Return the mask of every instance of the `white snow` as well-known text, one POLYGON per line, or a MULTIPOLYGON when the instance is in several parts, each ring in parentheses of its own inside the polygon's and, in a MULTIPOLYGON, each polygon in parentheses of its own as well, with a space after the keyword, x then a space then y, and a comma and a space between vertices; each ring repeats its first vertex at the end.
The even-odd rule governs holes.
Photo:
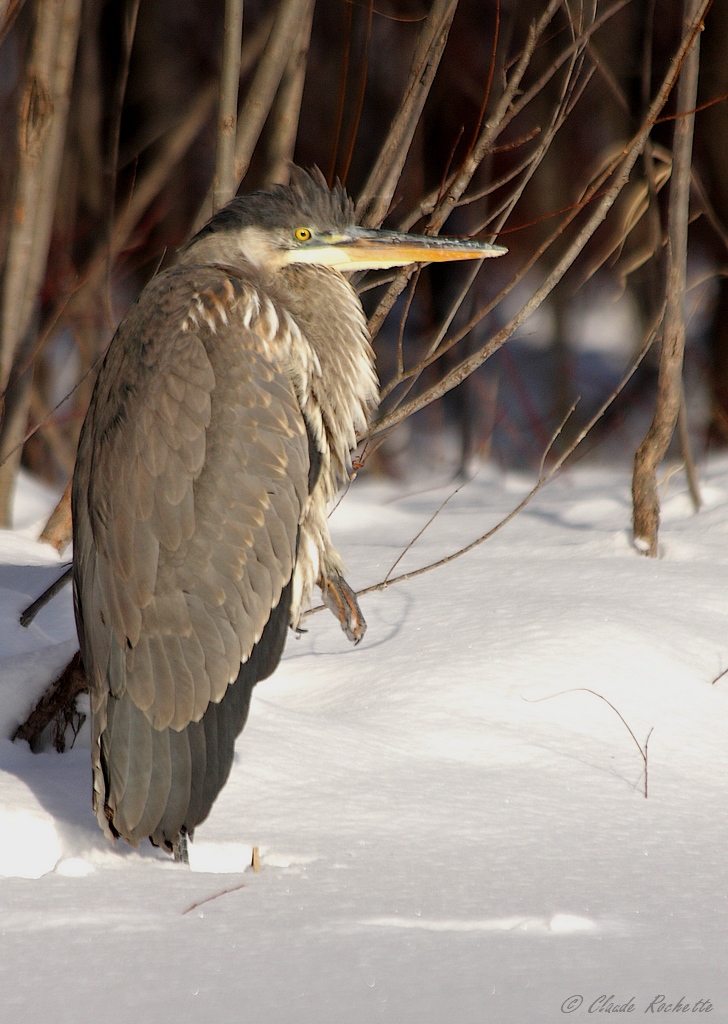
MULTIPOLYGON (((591 1019, 612 1004, 645 1019, 678 1002, 728 1022, 728 871, 728 673, 728 599, 728 460, 703 466, 704 509, 693 515, 680 472, 665 480, 660 560, 642 558, 630 543, 629 471, 577 467, 551 482, 514 521, 480 547, 442 568, 361 599, 369 630, 361 645, 352 648, 328 611, 309 616, 304 637, 290 640, 280 670, 258 687, 230 781, 191 847, 191 871, 147 845, 137 851, 105 842, 92 813, 87 725, 68 754, 36 753, 8 738, 75 648, 70 587, 23 630, 17 615, 62 571, 55 552, 33 540, 54 497, 22 480, 14 532, 0 535, 0 937, 0 1022, 242 1022, 534 1024, 591 1019), (246 870, 254 846, 259 847, 261 871, 246 870), (648 798, 641 752, 648 736, 648 798)), ((411 490, 366 481, 354 487, 331 520, 355 587, 377 583, 452 488, 421 483, 411 490)), ((485 468, 452 499, 396 569, 397 573, 429 563, 485 532, 516 505, 533 481, 485 468)))

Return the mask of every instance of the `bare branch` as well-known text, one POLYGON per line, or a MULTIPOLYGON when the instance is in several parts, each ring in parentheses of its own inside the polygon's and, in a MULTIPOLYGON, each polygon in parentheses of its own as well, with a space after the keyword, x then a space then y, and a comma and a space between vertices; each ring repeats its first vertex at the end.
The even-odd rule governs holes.
POLYGON ((417 541, 426 531, 435 519, 436 519, 452 498, 456 496, 465 485, 465 480, 445 498, 445 499, 402 551, 388 571, 382 583, 387 584, 395 568, 411 549, 417 541))
POLYGON ((24 5, 25 0, 0 0, 0 47, 4 42, 6 37, 10 31, 24 5))
POLYGON ((67 487, 48 520, 40 536, 38 541, 48 543, 60 553, 69 544, 72 538, 71 493, 71 481, 67 487))
POLYGON ((697 469, 694 458, 690 440, 684 384, 682 381, 681 396, 677 424, 681 453, 683 457, 688 488, 695 512, 699 511, 702 505, 702 500, 697 469))
MULTIPOLYGON (((561 279, 604 219, 629 178, 630 173, 645 144, 657 116, 675 83, 682 62, 695 37, 703 15, 712 0, 700 0, 698 15, 686 32, 645 118, 639 130, 620 156, 613 182, 603 192, 591 215, 541 285, 512 319, 484 345, 474 353, 462 361, 434 385, 383 417, 371 430, 371 437, 390 430, 409 416, 455 387, 504 344, 541 304, 561 279)), ((484 314, 481 310, 476 318, 472 318, 466 329, 470 330, 484 314)), ((587 194, 586 201, 596 194, 598 186, 592 185, 587 194)), ((532 265, 540 252, 527 262, 532 265)))
MULTIPOLYGON (((647 332, 643 346, 630 367, 616 388, 574 440, 548 471, 544 473, 542 464, 541 472, 535 485, 511 512, 486 533, 457 551, 435 562, 421 568, 371 586, 357 592, 357 596, 385 589, 394 583, 413 578, 453 561, 486 541, 511 521, 558 472, 616 399, 634 374, 653 343, 661 326, 664 313, 664 306, 647 332)), ((564 425, 564 421, 553 436, 546 450, 547 454, 564 425)))
POLYGON ((458 0, 434 0, 433 6, 419 33, 403 98, 377 159, 357 201, 356 216, 365 226, 379 226, 386 216, 412 142, 413 137, 443 53, 457 5, 458 0))
POLYGON ((302 17, 296 41, 283 75, 270 118, 271 124, 268 152, 266 182, 271 183, 288 183, 296 142, 306 71, 314 8, 314 0, 310 0, 302 17))
POLYGON ((598 692, 588 687, 574 687, 539 698, 522 698, 529 703, 538 703, 571 693, 584 692, 591 694, 603 701, 613 710, 627 730, 639 752, 643 761, 645 782, 644 789, 644 798, 648 799, 648 746, 651 735, 654 730, 650 728, 643 747, 637 739, 635 734, 622 714, 611 701, 598 692))
POLYGON ((476 170, 504 127, 509 109, 529 65, 536 44, 561 5, 563 0, 551 0, 538 21, 531 25, 524 50, 493 113, 483 126, 480 137, 433 212, 427 227, 427 233, 437 233, 447 219, 469 184, 476 170))
POLYGON ((2 333, 0 343, 0 393, 6 389, 17 348, 29 328, 46 266, 60 171, 80 21, 81 0, 65 0, 60 4, 52 0, 39 0, 29 62, 22 94, 19 122, 19 164, 10 235, 8 242, 3 288, 2 333))
POLYGON ((172 172, 197 136, 209 117, 218 91, 215 82, 210 82, 201 89, 182 121, 171 132, 162 145, 159 153, 149 170, 137 184, 132 195, 117 220, 112 241, 112 252, 115 257, 122 251, 142 215, 169 179, 172 172))
POLYGON ((243 11, 243 0, 226 0, 223 33, 223 47, 219 98, 216 160, 212 203, 214 212, 226 204, 235 195, 235 145, 237 126, 238 92, 240 76, 243 11))
MULTIPOLYGON (((655 412, 651 426, 635 457, 633 480, 633 534, 636 548, 649 556, 656 557, 658 552, 659 502, 656 480, 656 471, 666 452, 678 420, 683 393, 682 372, 686 328, 684 308, 686 285, 687 245, 694 113, 687 113, 676 121, 674 131, 673 158, 668 215, 668 262, 666 286, 666 309, 655 412)), ((696 103, 699 62, 699 33, 705 4, 697 0, 685 0, 683 28, 686 37, 692 44, 684 59, 680 73, 677 104, 679 110, 693 111, 696 103)))
MULTIPOLYGON (((16 360, 22 360, 30 342, 33 320, 37 313, 40 290, 46 269, 63 153, 81 15, 81 0, 39 0, 36 9, 36 21, 21 99, 18 146, 18 170, 4 274, 0 331, 0 404, 3 425, 0 431, 0 455, 14 448, 25 427, 31 392, 31 373, 18 371, 16 360), (7 392, 12 374, 12 393, 7 392)), ((0 525, 9 524, 13 486, 19 456, 5 459, 0 474, 0 525)))
MULTIPOLYGON (((504 125, 507 114, 530 62, 538 40, 560 6, 562 0, 551 0, 539 21, 530 26, 527 41, 521 56, 493 113, 483 127, 477 142, 468 155, 460 171, 451 177, 445 189, 433 194, 432 204, 429 210, 427 201, 421 204, 412 220, 412 224, 425 212, 433 212, 427 227, 427 233, 436 234, 460 199, 477 169, 504 125)), ((412 266, 400 269, 369 321, 368 326, 372 339, 376 336, 388 314, 414 271, 412 266)), ((406 223, 403 230, 408 230, 411 224, 406 223)))
POLYGON ((106 304, 109 323, 113 323, 110 282, 112 259, 111 251, 115 214, 115 204, 117 189, 117 174, 122 115, 140 0, 131 0, 124 10, 124 20, 122 34, 121 62, 114 84, 114 91, 111 103, 112 109, 112 120, 105 174, 108 190, 108 209, 106 221, 106 287, 104 297, 106 304))
MULTIPOLYGON (((265 59, 262 55, 265 49, 271 41, 275 19, 272 13, 261 19, 251 34, 244 36, 242 47, 240 70, 240 77, 246 74, 257 60, 261 66, 265 59)), ((213 190, 212 185, 207 193, 193 222, 192 229, 193 234, 201 228, 212 215, 213 209, 213 190)), ((236 152, 239 138, 242 130, 241 126, 243 118, 247 116, 247 102, 237 118, 236 143, 236 152)), ((233 188, 233 195, 237 190, 239 180, 236 172, 233 188)), ((257 75, 249 91, 250 96, 257 80, 257 75)), ((256 143, 260 131, 256 137, 256 143)))
POLYGON ((299 27, 311 0, 281 0, 277 16, 249 92, 244 102, 239 119, 235 153, 235 172, 237 184, 243 179, 281 80, 299 32, 299 27))
MULTIPOLYGON (((539 144, 527 161, 526 172, 517 186, 504 201, 500 208, 493 212, 487 220, 496 220, 495 228, 496 234, 506 221, 549 149, 557 133, 566 121, 589 81, 594 69, 589 70, 579 83, 577 66, 580 54, 578 50, 574 52, 571 68, 563 83, 561 97, 554 110, 550 124, 542 134, 539 144)), ((406 373, 402 371, 382 390, 382 397, 386 398, 391 391, 406 380, 410 380, 408 386, 398 397, 394 410, 402 403, 425 369, 447 352, 471 330, 469 326, 444 343, 447 332, 476 279, 485 261, 481 260, 474 263, 440 328, 420 363, 406 373)), ((498 300, 502 299, 515 284, 518 278, 514 278, 509 286, 500 293, 498 300)), ((561 235, 561 229, 553 239, 561 235)))
POLYGON ((71 582, 73 571, 72 566, 69 566, 56 581, 52 584, 35 600, 22 612, 19 619, 20 625, 26 628, 32 623, 37 615, 67 584, 71 582))
MULTIPOLYGON (((496 124, 496 113, 482 131, 490 130, 491 140, 487 146, 482 135, 479 144, 483 149, 483 155, 492 150, 493 144, 503 131, 545 87, 551 79, 576 50, 581 49, 601 26, 628 4, 632 0, 617 0, 564 50, 535 83, 516 100, 519 86, 539 38, 529 38, 516 67, 517 79, 512 89, 512 83, 509 79, 507 90, 511 98, 511 105, 504 110, 502 102, 498 108, 504 112, 500 123, 496 124), (523 60, 528 58, 522 69, 523 60)), ((422 217, 433 213, 442 198, 442 189, 437 189, 429 193, 411 214, 398 225, 401 230, 407 231, 422 217)), ((450 185, 454 184, 456 178, 454 174, 449 181, 450 185)), ((541 21, 537 27, 532 26, 534 33, 540 29, 541 21)), ((459 198, 454 205, 460 205, 459 198)), ((550 21, 555 12, 551 12, 550 21)))

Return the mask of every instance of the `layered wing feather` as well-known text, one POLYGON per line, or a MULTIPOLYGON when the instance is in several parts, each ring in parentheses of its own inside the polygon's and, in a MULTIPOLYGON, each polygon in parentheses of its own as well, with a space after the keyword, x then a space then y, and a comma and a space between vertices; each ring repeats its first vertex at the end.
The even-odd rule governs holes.
POLYGON ((158 842, 171 842, 183 826, 190 832, 208 811, 230 767, 234 739, 244 723, 253 684, 274 669, 282 650, 288 618, 287 592, 295 563, 298 530, 308 489, 309 451, 305 425, 287 367, 285 317, 268 314, 251 281, 212 266, 178 266, 156 277, 119 328, 100 373, 80 442, 73 492, 75 599, 83 659, 91 682, 97 814, 103 826, 133 842, 150 834, 158 842))

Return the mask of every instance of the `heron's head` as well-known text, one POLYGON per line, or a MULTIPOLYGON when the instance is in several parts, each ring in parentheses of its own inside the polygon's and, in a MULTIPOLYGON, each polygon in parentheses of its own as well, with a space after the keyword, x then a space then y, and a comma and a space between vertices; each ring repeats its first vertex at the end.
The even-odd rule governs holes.
POLYGON ((294 263, 306 263, 327 266, 343 271, 389 268, 413 263, 475 259, 502 255, 507 249, 477 240, 413 235, 379 229, 367 229, 354 224, 354 204, 338 182, 331 190, 318 168, 310 172, 293 167, 290 186, 274 185, 268 189, 237 197, 215 215, 190 242, 187 251, 217 247, 226 254, 235 254, 271 272, 294 263))

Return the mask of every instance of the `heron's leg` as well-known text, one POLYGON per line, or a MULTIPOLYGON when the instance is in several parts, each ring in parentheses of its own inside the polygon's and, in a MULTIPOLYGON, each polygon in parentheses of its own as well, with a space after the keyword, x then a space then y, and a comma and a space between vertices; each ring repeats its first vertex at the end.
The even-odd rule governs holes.
POLYGON ((56 750, 61 753, 65 751, 65 729, 70 726, 74 734, 74 739, 86 718, 76 710, 76 699, 79 694, 88 691, 88 683, 81 660, 80 652, 77 652, 58 678, 49 686, 28 717, 18 728, 12 739, 25 739, 34 752, 38 752, 40 737, 48 725, 53 724, 52 741, 56 750))
POLYGON ((356 595, 341 574, 334 570, 330 570, 320 578, 319 582, 322 592, 323 602, 338 618, 347 637, 357 645, 366 633, 367 625, 357 601, 356 595))
POLYGON ((173 842, 172 849, 175 863, 189 864, 188 837, 187 831, 183 829, 173 842))

